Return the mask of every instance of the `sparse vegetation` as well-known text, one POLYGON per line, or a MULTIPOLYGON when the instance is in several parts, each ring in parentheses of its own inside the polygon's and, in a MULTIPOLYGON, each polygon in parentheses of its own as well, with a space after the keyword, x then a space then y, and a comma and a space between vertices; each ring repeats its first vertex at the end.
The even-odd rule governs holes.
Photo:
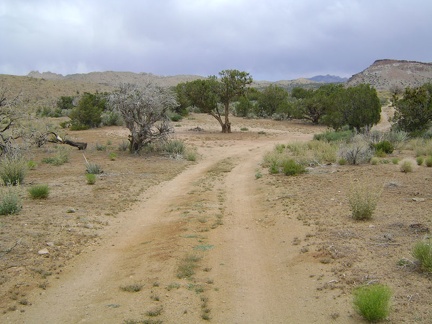
POLYGON ((127 292, 138 292, 142 290, 143 286, 144 285, 140 284, 134 283, 136 284, 125 285, 120 287, 121 290, 127 292))
POLYGON ((49 195, 50 190, 47 184, 41 184, 39 185, 35 185, 29 188, 29 193, 32 199, 47 199, 49 195))
POLYGON ((195 270, 198 265, 197 264, 201 259, 202 257, 198 255, 194 254, 190 254, 183 258, 178 266, 177 272, 177 276, 179 279, 192 277, 195 273, 195 270))
POLYGON ((367 285, 359 287, 354 291, 354 299, 353 303, 355 308, 358 313, 364 317, 367 321, 373 322, 383 320, 389 315, 390 309, 390 299, 392 294, 390 288, 385 285, 378 284, 374 285, 367 285))

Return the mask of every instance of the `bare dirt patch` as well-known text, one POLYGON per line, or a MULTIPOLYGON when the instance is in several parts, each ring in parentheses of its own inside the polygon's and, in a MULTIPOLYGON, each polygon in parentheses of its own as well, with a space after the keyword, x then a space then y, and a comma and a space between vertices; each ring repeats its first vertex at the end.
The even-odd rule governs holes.
MULTIPOLYGON (((118 128, 106 128, 69 134, 77 140, 90 142, 85 158, 101 165, 104 171, 93 186, 86 184, 82 151, 71 150, 69 162, 58 167, 41 163, 28 174, 23 190, 35 183, 46 183, 53 189, 47 201, 33 201, 23 194, 24 207, 20 215, 1 217, 1 322, 8 323, 159 323, 195 323, 209 321, 219 323, 355 323, 363 321, 351 307, 351 290, 359 284, 378 282, 388 284, 393 290, 391 322, 429 323, 432 316, 430 296, 432 289, 431 277, 417 271, 411 255, 412 244, 422 238, 432 226, 430 213, 432 197, 430 168, 420 167, 408 175, 400 172, 398 166, 391 164, 352 166, 321 166, 302 176, 292 177, 270 175, 260 165, 263 155, 277 144, 311 139, 313 134, 324 130, 307 124, 233 118, 234 134, 221 134, 213 118, 206 115, 194 115, 176 124, 176 136, 197 149, 200 157, 196 163, 155 156, 133 156, 115 149, 125 137, 125 130, 118 128), (372 221, 358 222, 351 219, 347 199, 347 190, 351 182, 360 180, 382 185, 384 190, 372 221), (96 144, 107 145, 106 151, 97 151, 96 144), (114 150, 118 156, 113 162, 108 156, 114 150), (37 254, 46 247, 50 254, 37 254), (204 131, 189 131, 199 126, 204 131), (257 170, 264 176, 256 179, 257 170), (137 291, 123 287, 140 287, 137 291)), ((35 162, 52 154, 53 146, 34 152, 35 162)), ((406 156, 412 152, 396 152, 395 155, 406 156)))

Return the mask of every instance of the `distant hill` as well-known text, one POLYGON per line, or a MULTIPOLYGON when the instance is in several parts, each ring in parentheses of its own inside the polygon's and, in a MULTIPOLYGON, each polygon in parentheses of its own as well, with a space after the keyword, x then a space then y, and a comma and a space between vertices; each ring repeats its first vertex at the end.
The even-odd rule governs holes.
POLYGON ((50 72, 45 72, 41 73, 37 71, 33 71, 28 74, 28 77, 49 80, 71 80, 80 82, 98 84, 113 87, 117 87, 122 83, 131 83, 140 85, 149 82, 155 83, 161 86, 166 87, 176 86, 178 83, 192 81, 204 77, 194 75, 159 76, 149 73, 118 72, 111 71, 101 72, 92 72, 84 74, 72 74, 64 76, 63 75, 50 72))
POLYGON ((425 63, 414 61, 384 59, 376 61, 370 66, 363 71, 352 76, 347 82, 347 86, 354 86, 363 83, 369 84, 379 90, 390 90, 395 88, 404 89, 407 87, 417 87, 425 83, 432 82, 432 63, 425 63))
POLYGON ((344 78, 337 76, 326 74, 328 75, 319 75, 309 78, 308 79, 315 82, 324 83, 343 83, 347 81, 348 79, 349 78, 344 78))

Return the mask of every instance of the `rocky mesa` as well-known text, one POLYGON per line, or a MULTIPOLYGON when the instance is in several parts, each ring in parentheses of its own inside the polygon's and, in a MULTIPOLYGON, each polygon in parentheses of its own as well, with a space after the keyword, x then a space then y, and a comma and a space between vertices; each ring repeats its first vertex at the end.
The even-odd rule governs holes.
POLYGON ((377 60, 370 66, 363 71, 352 76, 347 82, 347 86, 354 86, 363 83, 370 84, 378 90, 383 90, 404 89, 407 87, 418 87, 425 83, 432 82, 432 63, 426 63, 414 61, 385 59, 377 60))

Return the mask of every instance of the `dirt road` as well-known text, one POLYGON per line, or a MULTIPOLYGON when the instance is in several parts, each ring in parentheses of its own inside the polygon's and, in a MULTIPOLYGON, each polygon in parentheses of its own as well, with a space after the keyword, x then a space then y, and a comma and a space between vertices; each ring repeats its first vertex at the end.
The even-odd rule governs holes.
POLYGON ((159 321, 170 323, 194 323, 210 319, 216 323, 260 323, 313 322, 320 317, 322 310, 315 308, 305 313, 304 308, 309 302, 302 297, 310 294, 302 276, 308 276, 304 263, 295 262, 299 252, 290 249, 290 242, 304 231, 295 219, 288 219, 285 228, 268 230, 267 222, 271 222, 271 210, 266 210, 261 201, 266 199, 255 176, 264 153, 272 148, 281 138, 285 141, 310 138, 310 134, 280 132, 277 136, 247 141, 234 139, 214 142, 202 141, 198 151, 201 156, 200 161, 172 180, 147 190, 132 209, 119 215, 115 226, 108 230, 101 244, 85 251, 64 272, 62 277, 43 293, 35 292, 31 298, 33 305, 24 312, 8 313, 6 320, 10 323, 109 323, 159 321), (191 255, 197 258, 191 266, 193 275, 182 275, 179 271, 181 263, 191 255), (138 292, 130 292, 135 286, 138 292))

